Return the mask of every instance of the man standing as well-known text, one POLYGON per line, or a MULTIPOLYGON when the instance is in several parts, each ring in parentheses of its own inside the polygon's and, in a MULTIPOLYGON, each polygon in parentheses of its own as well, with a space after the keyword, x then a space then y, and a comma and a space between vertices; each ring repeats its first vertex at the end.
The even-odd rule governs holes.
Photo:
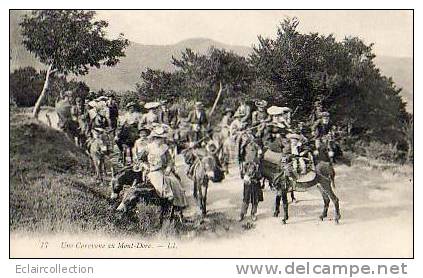
POLYGON ((320 150, 320 145, 324 142, 331 129, 330 124, 330 117, 329 119, 330 114, 327 112, 321 112, 320 117, 318 120, 313 123, 312 130, 312 135, 315 140, 315 144, 316 150, 320 150))
POLYGON ((264 100, 260 100, 255 102, 255 104, 257 108, 257 110, 252 113, 252 126, 257 128, 256 132, 255 134, 256 138, 263 138, 265 129, 266 127, 266 123, 271 121, 271 119, 270 115, 266 112, 267 102, 264 100))
POLYGON ((113 130, 113 134, 114 133, 117 127, 119 112, 118 106, 116 101, 115 100, 113 95, 110 95, 106 103, 109 112, 108 119, 109 127, 113 130))
POLYGON ((195 142, 201 139, 205 134, 206 129, 208 124, 208 121, 206 113, 203 106, 202 102, 196 102, 194 108, 194 110, 190 111, 189 115, 188 116, 188 121, 191 125, 191 142, 195 142))
POLYGON ((240 104, 239 106, 235 113, 235 114, 244 116, 240 117, 240 121, 245 123, 250 124, 251 120, 251 107, 247 104, 246 100, 242 99, 240 100, 240 104))

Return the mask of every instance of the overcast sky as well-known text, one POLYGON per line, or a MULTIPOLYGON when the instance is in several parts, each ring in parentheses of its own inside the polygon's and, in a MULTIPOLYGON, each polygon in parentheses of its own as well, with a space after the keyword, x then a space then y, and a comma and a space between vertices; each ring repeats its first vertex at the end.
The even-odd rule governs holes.
POLYGON ((411 11, 290 11, 279 10, 281 11, 98 11, 98 17, 108 20, 110 34, 115 35, 121 32, 132 41, 144 44, 173 44, 185 39, 199 37, 213 39, 227 44, 251 46, 257 42, 257 35, 261 34, 267 37, 275 37, 276 27, 285 16, 297 16, 300 20, 300 32, 317 32, 325 34, 332 33, 339 39, 352 35, 364 39, 366 43, 375 42, 374 50, 377 55, 412 57, 413 29, 413 19, 411 11))

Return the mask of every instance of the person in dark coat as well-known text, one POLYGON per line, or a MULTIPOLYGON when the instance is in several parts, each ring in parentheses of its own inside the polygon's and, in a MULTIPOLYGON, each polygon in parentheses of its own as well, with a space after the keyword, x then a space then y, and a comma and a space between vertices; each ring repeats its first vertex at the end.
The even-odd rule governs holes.
POLYGON ((108 116, 109 127, 115 132, 115 131, 117 127, 119 114, 119 110, 117 102, 115 100, 113 95, 110 95, 106 103, 109 111, 108 116))
POLYGON ((207 128, 208 123, 208 119, 205 111, 202 102, 196 102, 194 110, 190 111, 188 115, 188 121, 191 125, 191 142, 195 142, 201 139, 205 134, 205 132, 207 128))
POLYGON ((262 177, 259 163, 253 162, 254 161, 245 162, 244 167, 244 175, 243 179, 244 183, 243 196, 243 203, 241 209, 240 217, 239 221, 242 221, 247 213, 249 205, 251 203, 251 217, 252 221, 256 221, 257 217, 256 216, 258 205, 259 202, 263 201, 263 193, 260 181, 262 177))

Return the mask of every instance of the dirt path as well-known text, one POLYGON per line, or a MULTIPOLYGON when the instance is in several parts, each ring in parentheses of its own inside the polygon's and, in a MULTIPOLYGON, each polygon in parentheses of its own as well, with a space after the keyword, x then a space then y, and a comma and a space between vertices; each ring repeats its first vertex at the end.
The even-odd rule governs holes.
MULTIPOLYGON (((70 242, 139 242, 145 240, 141 238, 100 237, 96 235, 60 235, 39 237, 16 235, 12 235, 12 249, 17 255, 26 250, 32 250, 28 246, 33 246, 36 253, 30 253, 36 256, 129 257, 285 257, 289 258, 302 257, 412 257, 412 194, 412 182, 409 177, 356 166, 351 167, 337 166, 336 192, 340 200, 342 217, 341 224, 335 225, 331 219, 334 207, 330 206, 329 218, 323 222, 317 220, 323 206, 320 194, 317 189, 295 194, 299 202, 290 205, 290 218, 287 225, 281 224, 281 219, 272 217, 274 193, 267 189, 264 193, 264 202, 260 203, 257 221, 250 230, 239 232, 236 227, 230 227, 231 232, 205 237, 197 237, 176 241, 178 248, 172 250, 160 248, 142 249, 100 250, 94 249, 84 250, 64 249, 59 246, 64 240, 70 242), (47 239, 52 243, 49 253, 38 248, 39 241, 47 239)), ((232 172, 223 183, 211 184, 209 188, 208 214, 223 213, 229 218, 237 219, 241 205, 242 187, 236 168, 232 167, 232 172)), ((153 245, 159 246, 174 240, 167 238, 148 239, 153 245)), ((195 214, 195 207, 193 203, 186 215, 195 214)), ((236 222, 235 226, 243 225, 236 222)))
MULTIPOLYGON (((290 204, 290 218, 287 225, 283 225, 280 218, 273 218, 274 193, 267 188, 264 193, 264 202, 260 203, 258 211, 258 219, 248 231, 242 228, 243 224, 252 222, 247 219, 242 224, 235 221, 239 215, 242 198, 242 182, 239 177, 237 167, 233 166, 223 183, 210 184, 208 198, 208 215, 219 214, 232 221, 228 231, 210 233, 206 236, 188 236, 181 240, 176 241, 178 248, 170 250, 166 248, 103 250, 105 249, 71 249, 61 248, 61 242, 125 242, 130 243, 147 241, 154 246, 161 246, 175 240, 167 238, 147 239, 134 237, 128 238, 93 235, 49 235, 41 236, 12 234, 11 239, 12 254, 22 255, 31 250, 31 256, 94 257, 283 257, 287 258, 302 257, 411 257, 413 253, 413 196, 412 173, 409 169, 408 175, 400 174, 395 175, 390 171, 381 171, 362 166, 336 166, 336 193, 340 200, 342 219, 338 226, 332 221, 333 207, 331 203, 328 219, 322 222, 318 220, 324 203, 317 189, 296 193, 298 203, 290 204), (49 251, 41 250, 38 245, 43 239, 51 242, 49 251)), ((190 197, 190 207, 184 214, 190 218, 197 212, 194 201, 190 197)), ((187 194, 191 195, 191 186, 189 181, 185 180, 187 194)), ((40 119, 44 121, 46 117, 41 115, 40 119)))

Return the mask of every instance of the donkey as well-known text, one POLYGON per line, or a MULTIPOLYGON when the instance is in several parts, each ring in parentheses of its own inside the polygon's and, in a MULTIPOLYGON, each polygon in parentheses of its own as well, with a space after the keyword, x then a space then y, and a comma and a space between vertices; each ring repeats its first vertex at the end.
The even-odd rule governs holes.
POLYGON ((135 142, 138 138, 138 131, 137 127, 131 125, 129 126, 124 124, 119 128, 117 128, 115 138, 115 142, 118 147, 121 154, 121 156, 120 160, 122 161, 123 165, 126 165, 128 152, 129 152, 129 157, 132 164, 133 162, 133 155, 132 150, 135 144, 135 142))
POLYGON ((189 178, 193 181, 193 195, 197 202, 198 207, 201 213, 202 217, 205 217, 207 213, 207 194, 209 181, 216 182, 220 182, 224 177, 223 171, 219 166, 217 159, 213 154, 206 152, 202 149, 188 149, 183 151, 185 163, 189 165, 189 169, 187 174, 189 178))
POLYGON ((182 222, 183 215, 181 210, 173 206, 172 200, 160 197, 153 185, 146 179, 144 177, 141 171, 139 172, 135 171, 131 168, 124 169, 115 175, 114 174, 110 183, 112 191, 111 199, 114 200, 118 198, 119 194, 124 188, 125 185, 131 185, 124 193, 121 201, 116 209, 118 211, 125 213, 135 208, 138 203, 143 202, 149 205, 156 205, 160 207, 160 225, 162 225, 166 217, 170 218, 171 220, 175 218, 175 213, 179 211, 179 220, 182 222))
POLYGON ((88 147, 88 152, 91 159, 93 163, 97 178, 102 184, 104 180, 104 175, 106 175, 106 171, 105 160, 106 156, 110 154, 111 150, 111 145, 108 132, 104 131, 105 132, 93 132, 93 137, 89 139, 87 143, 88 147))
POLYGON ((280 198, 276 197, 275 206, 275 211, 276 217, 279 213, 280 199, 282 199, 284 211, 284 215, 282 221, 285 225, 289 217, 288 214, 288 208, 287 193, 295 182, 295 188, 307 189, 316 186, 321 193, 324 203, 323 211, 319 218, 322 222, 327 216, 328 208, 331 200, 334 204, 335 212, 334 220, 337 225, 341 217, 339 206, 339 200, 333 190, 335 186, 335 171, 331 162, 328 149, 323 143, 319 149, 314 151, 314 160, 315 166, 313 171, 314 173, 313 177, 306 181, 289 177, 286 172, 286 169, 282 169, 280 173, 273 177, 273 181, 277 186, 281 193, 280 198))

